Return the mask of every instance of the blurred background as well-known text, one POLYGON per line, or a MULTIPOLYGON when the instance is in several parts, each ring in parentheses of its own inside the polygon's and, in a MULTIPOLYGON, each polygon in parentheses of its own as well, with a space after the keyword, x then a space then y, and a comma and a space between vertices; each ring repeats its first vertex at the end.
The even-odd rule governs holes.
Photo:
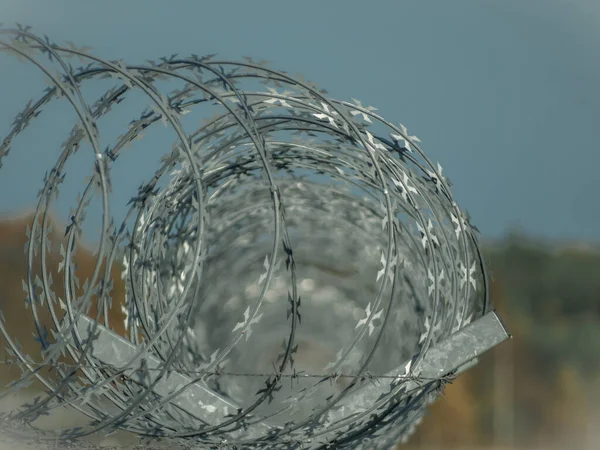
MULTIPOLYGON (((37 34, 47 34, 55 42, 73 41, 101 57, 139 62, 175 53, 215 54, 235 60, 246 54, 293 74, 298 72, 327 89, 332 97, 348 100, 353 96, 396 123, 400 121, 422 140, 422 148, 433 161, 439 160, 454 185, 453 192, 460 206, 468 211, 479 229, 492 282, 491 297, 514 338, 484 356, 479 364, 450 385, 405 448, 416 449, 600 449, 600 236, 597 185, 600 180, 596 122, 600 116, 600 58, 600 2, 592 0, 469 1, 465 0, 421 2, 385 1, 280 2, 256 0, 252 2, 144 1, 0 0, 0 22, 11 27, 15 22, 30 25, 37 34)), ((23 297, 21 285, 26 226, 45 172, 50 168, 74 120, 59 112, 43 118, 17 141, 0 171, 0 301, 23 297)), ((0 77, 0 136, 5 137, 16 114, 46 87, 37 70, 2 53, 0 77)), ((114 214, 118 218, 138 185, 155 169, 158 158, 171 149, 171 139, 143 140, 146 156, 124 159, 114 214)), ((56 221, 65 223, 81 183, 75 179, 73 191, 56 204, 56 221)), ((70 170, 90 173, 94 161, 91 157, 76 160, 70 170)), ((122 130, 107 125, 106 145, 122 130)), ((83 273, 92 256, 81 252, 79 256, 83 273)), ((127 120, 140 114, 135 109, 127 120)))
POLYGON ((491 297, 514 338, 484 355, 477 366, 462 375, 447 389, 444 397, 437 402, 412 439, 409 448, 420 449, 444 448, 527 449, 594 449, 600 446, 600 285, 598 277, 600 269, 600 253, 594 243, 563 244, 513 232, 494 242, 488 242, 484 248, 492 274, 491 297))

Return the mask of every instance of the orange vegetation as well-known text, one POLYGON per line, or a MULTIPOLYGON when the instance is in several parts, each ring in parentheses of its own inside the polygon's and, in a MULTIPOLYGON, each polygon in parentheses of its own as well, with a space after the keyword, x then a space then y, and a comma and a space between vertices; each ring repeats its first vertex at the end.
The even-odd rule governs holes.
MULTIPOLYGON (((27 256, 25 247, 28 240, 26 229, 31 227, 34 218, 31 213, 22 217, 0 221, 0 295, 0 309, 4 316, 4 325, 9 335, 18 341, 24 353, 29 355, 36 361, 41 360, 40 345, 34 338, 35 327, 31 308, 26 306, 25 299, 27 294, 22 285, 27 273, 27 256)), ((60 228, 54 223, 49 238, 51 244, 46 257, 46 267, 53 280, 52 289, 58 298, 64 299, 64 271, 59 271, 59 264, 62 259, 60 252, 60 244, 65 245, 64 228, 60 228)), ((114 286, 111 293, 113 299, 112 307, 109 311, 109 321, 111 328, 122 335, 125 333, 124 318, 121 307, 125 297, 125 288, 118 265, 112 265, 111 276, 114 286)), ((76 268, 75 275, 82 281, 77 292, 78 296, 83 294, 83 282, 92 276, 97 259, 87 248, 80 246, 76 251, 73 260, 76 268)), ((20 376, 20 370, 16 367, 0 363, 0 383, 4 385, 20 376)), ((46 301, 42 307, 38 305, 36 309, 39 316, 39 322, 50 330, 55 328, 46 301)), ((1 359, 14 359, 6 350, 7 344, 4 334, 0 333, 1 359)), ((41 276, 41 259, 39 251, 33 265, 33 279, 36 275, 41 276)), ((92 297, 92 305, 89 312, 90 317, 96 317, 98 312, 98 300, 92 297)), ((64 312, 60 308, 54 307, 59 319, 64 312)), ((49 342, 53 336, 49 333, 49 342)), ((105 272, 102 267, 101 275, 105 272)))

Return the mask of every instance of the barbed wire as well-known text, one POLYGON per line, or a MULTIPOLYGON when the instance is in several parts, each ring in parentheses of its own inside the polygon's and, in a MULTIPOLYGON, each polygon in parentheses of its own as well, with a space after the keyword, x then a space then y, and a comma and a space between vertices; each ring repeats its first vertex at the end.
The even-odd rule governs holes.
POLYGON ((407 438, 451 374, 419 378, 428 351, 490 310, 484 264, 477 243, 476 231, 454 200, 441 166, 430 161, 403 125, 396 126, 375 113, 374 107, 333 99, 312 83, 247 58, 244 62, 218 60, 215 56, 172 56, 140 65, 102 59, 73 44, 58 45, 20 25, 15 29, 0 28, 0 50, 33 64, 51 83, 39 100, 28 102, 0 147, 0 168, 16 140, 55 99, 70 104, 77 118, 55 164, 45 176, 26 244, 28 270, 23 284, 43 362, 35 362, 10 335, 1 316, 0 327, 8 343, 12 362, 24 372, 3 397, 36 381, 48 391, 45 398, 3 417, 13 434, 33 439, 70 441, 102 431, 122 430, 214 448, 369 448, 407 438), (142 134, 162 122, 177 139, 154 174, 133 195, 121 225, 117 225, 110 207, 115 198, 110 171, 142 134), (65 234, 56 248, 64 291, 59 295, 52 287, 50 210, 67 175, 67 161, 89 149, 93 169, 68 218, 65 234), (100 121, 110 111, 122 108, 134 91, 142 93, 150 104, 110 146, 101 146, 100 121), (93 199, 102 207, 92 276, 80 284, 75 255, 93 199), (31 424, 66 403, 91 418, 89 425, 51 433, 31 424), (87 102, 82 85, 97 80, 117 82, 94 102, 87 102), (112 267, 120 267, 127 294, 114 303, 112 267), (122 335, 113 331, 115 314, 122 310, 125 316, 122 335), (83 60, 86 65, 73 69, 72 58, 83 60), (281 382, 289 377, 298 381, 294 387, 281 382), (366 390, 362 380, 379 380, 366 390), (168 95, 161 90, 161 84, 171 83, 168 95), (323 383, 336 378, 344 383, 323 383))

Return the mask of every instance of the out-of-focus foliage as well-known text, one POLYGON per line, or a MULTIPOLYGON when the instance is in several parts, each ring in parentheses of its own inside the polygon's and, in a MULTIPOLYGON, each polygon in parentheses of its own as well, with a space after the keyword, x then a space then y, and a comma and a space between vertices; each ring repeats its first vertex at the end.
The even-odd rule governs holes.
POLYGON ((510 235, 501 242, 486 247, 485 251, 492 280, 491 289, 492 301, 505 320, 513 339, 485 355, 476 367, 463 375, 447 388, 445 398, 438 401, 411 441, 411 448, 458 448, 499 445, 517 448, 543 448, 561 446, 565 448, 589 448, 594 421, 600 416, 600 252, 592 246, 556 245, 538 242, 519 235, 510 235))
MULTIPOLYGON (((4 317, 4 324, 10 336, 17 340, 23 352, 33 357, 34 361, 41 361, 40 344, 36 341, 34 323, 31 308, 26 307, 25 300, 26 295, 22 284, 27 275, 26 230, 32 225, 33 213, 20 217, 0 220, 0 310, 4 317)), ((53 280, 53 286, 58 293, 64 291, 64 271, 59 271, 60 253, 60 244, 65 244, 64 229, 51 220, 53 226, 49 240, 52 245, 48 248, 46 261, 53 280)), ((97 259, 88 248, 80 246, 75 253, 76 275, 83 281, 93 273, 97 259)), ((113 307, 109 310, 110 326, 121 335, 125 335, 124 316, 116 299, 113 307)), ((22 374, 16 365, 0 364, 0 391, 10 381, 15 381, 22 374)), ((125 299, 125 288, 118 266, 112 266, 112 279, 114 283, 113 297, 117 299, 125 299)), ((41 325, 52 328, 52 320, 46 304, 36 309, 41 325)), ((8 345, 2 333, 0 333, 0 360, 15 359, 6 352, 8 345)), ((33 277, 41 275, 41 259, 38 255, 33 266, 33 277)), ((89 316, 97 317, 97 303, 93 296, 89 316)), ((40 389, 38 383, 33 383, 31 389, 40 389)), ((78 291, 79 296, 84 292, 81 286, 78 291)))
POLYGON ((494 299, 501 303, 506 311, 507 320, 519 328, 519 338, 535 360, 536 366, 554 373, 567 364, 586 378, 596 375, 600 368, 600 253, 591 247, 575 246, 545 247, 512 235, 503 246, 497 246, 487 251, 497 283, 504 288, 504 299, 494 299))

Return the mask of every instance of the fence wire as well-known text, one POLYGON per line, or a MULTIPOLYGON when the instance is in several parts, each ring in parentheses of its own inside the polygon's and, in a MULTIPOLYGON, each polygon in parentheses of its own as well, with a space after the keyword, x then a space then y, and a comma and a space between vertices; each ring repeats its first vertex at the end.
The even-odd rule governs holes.
POLYGON ((10 357, 4 362, 21 368, 22 373, 1 396, 9 397, 33 382, 43 385, 45 395, 2 416, 4 432, 30 441, 72 443, 85 436, 121 430, 196 448, 384 448, 408 437, 430 404, 453 375, 420 378, 420 368, 429 350, 489 311, 487 282, 474 228, 453 198, 441 166, 430 161, 403 125, 394 125, 357 100, 337 101, 311 82, 252 60, 230 61, 213 56, 171 56, 139 65, 106 60, 74 45, 59 45, 22 27, 0 29, 0 50, 38 68, 50 82, 40 98, 27 104, 0 145, 0 168, 17 140, 53 102, 68 102, 78 118, 42 184, 26 247, 28 269, 23 284, 39 351, 39 359, 25 353, 0 320, 10 357), (133 194, 121 223, 115 219, 110 202, 132 194, 112 191, 111 171, 143 133, 161 126, 176 139, 154 174, 133 194), (49 256, 54 251, 51 214, 72 157, 86 150, 95 161, 61 238, 59 271, 65 290, 54 291, 49 256), (81 283, 77 277, 76 253, 91 204, 102 207, 93 274, 81 283), (143 94, 149 104, 113 143, 101 143, 102 120, 113 110, 128 111, 125 105, 134 93, 143 94), (36 420, 68 404, 89 418, 87 426, 56 430, 35 426, 36 420), (103 79, 115 84, 95 101, 87 101, 84 85, 103 79), (126 298, 113 298, 113 266, 122 270, 126 298), (194 400, 194 411, 180 405, 192 396, 191 386, 200 386, 203 399, 194 400), (123 310, 126 331, 116 334, 112 311, 123 310), (164 388, 164 381, 186 375, 185 383, 164 388), (92 327, 81 326, 83 315, 93 318, 92 327), (41 311, 47 311, 50 323, 42 323, 41 311), (102 335, 113 347, 102 347, 102 335))

